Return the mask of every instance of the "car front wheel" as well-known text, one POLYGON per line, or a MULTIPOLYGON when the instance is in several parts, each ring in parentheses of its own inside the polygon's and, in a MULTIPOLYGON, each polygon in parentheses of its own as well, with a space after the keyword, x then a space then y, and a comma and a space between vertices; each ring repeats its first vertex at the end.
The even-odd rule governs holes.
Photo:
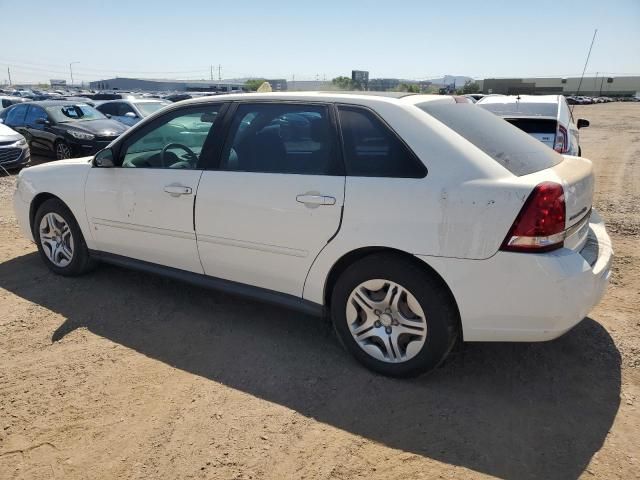
POLYGON ((72 158, 72 151, 70 147, 65 141, 60 141, 56 143, 55 148, 56 159, 59 160, 72 158))
POLYGON ((94 265, 80 229, 71 212, 60 200, 53 198, 44 202, 38 209, 34 218, 33 231, 39 252, 47 267, 55 273, 66 276, 75 276, 86 272, 94 265))
POLYGON ((389 376, 406 377, 418 375, 434 369, 442 362, 453 346, 458 334, 458 313, 447 289, 434 275, 407 258, 392 254, 375 254, 358 261, 349 267, 336 282, 331 301, 331 313, 335 329, 344 346, 363 364, 372 370, 389 376))

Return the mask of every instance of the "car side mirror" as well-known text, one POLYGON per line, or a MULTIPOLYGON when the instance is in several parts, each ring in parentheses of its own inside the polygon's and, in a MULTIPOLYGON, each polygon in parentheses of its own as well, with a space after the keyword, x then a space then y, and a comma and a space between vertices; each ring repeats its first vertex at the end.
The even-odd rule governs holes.
POLYGON ((105 118, 111 119, 112 117, 112 115, 107 113, 108 114, 103 114, 107 117, 105 118))
POLYGON ((589 127, 590 123, 588 120, 584 119, 578 119, 577 122, 577 128, 579 129, 589 127))
POLYGON ((42 125, 50 125, 50 121, 44 118, 38 118, 35 120, 35 124, 42 125))
POLYGON ((137 115, 133 112, 128 112, 123 116, 130 118, 137 118, 137 115))
POLYGON ((98 152, 95 156, 93 161, 93 165, 97 167, 104 168, 110 168, 115 166, 113 156, 113 151, 109 147, 98 152))

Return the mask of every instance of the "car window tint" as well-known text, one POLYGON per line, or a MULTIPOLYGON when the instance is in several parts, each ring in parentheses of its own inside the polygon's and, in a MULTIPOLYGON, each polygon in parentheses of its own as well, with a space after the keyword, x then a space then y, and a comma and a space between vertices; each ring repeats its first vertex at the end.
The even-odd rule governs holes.
POLYGON ((124 116, 127 113, 135 113, 133 109, 129 104, 124 102, 120 102, 118 105, 118 110, 116 114, 116 115, 120 116, 124 116))
POLYGON ((5 124, 9 126, 16 126, 23 125, 25 117, 27 110, 27 105, 18 105, 11 108, 8 112, 4 121, 5 124))
POLYGON ((129 168, 196 168, 199 160, 204 152, 208 152, 213 140, 214 129, 220 104, 174 113, 164 117, 160 124, 133 139, 131 143, 126 144, 123 150, 121 166, 129 168))
POLYGON ((433 102, 426 102, 417 106, 457 133, 482 151, 513 174, 519 176, 528 174, 552 167, 562 162, 563 157, 541 142, 496 115, 475 105, 467 104, 437 104, 433 102))
POLYGON ((227 143, 223 152, 221 168, 226 170, 252 172, 300 174, 315 175, 332 175, 341 174, 334 133, 327 106, 290 104, 241 104, 234 115, 227 143))
POLYGON ((114 103, 106 103, 96 107, 99 111, 106 115, 115 115, 116 109, 116 107, 114 103))
POLYGON ((426 175, 426 168, 393 132, 373 113, 363 108, 340 106, 339 111, 347 176, 421 178, 426 175))
POLYGON ((36 106, 31 106, 28 111, 26 115, 25 121, 25 125, 36 126, 36 120, 40 118, 47 119, 47 115, 45 111, 41 108, 36 106))

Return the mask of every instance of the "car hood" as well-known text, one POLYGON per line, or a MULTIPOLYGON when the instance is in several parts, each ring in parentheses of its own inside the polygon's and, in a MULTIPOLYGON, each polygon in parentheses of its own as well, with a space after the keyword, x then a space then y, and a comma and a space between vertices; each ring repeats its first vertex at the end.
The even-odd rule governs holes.
POLYGON ((90 120, 66 123, 61 124, 62 127, 68 130, 74 130, 92 134, 98 136, 114 137, 120 135, 129 128, 125 125, 112 119, 101 119, 97 120, 90 120))
POLYGON ((14 130, 4 124, 0 123, 0 142, 17 141, 23 138, 23 136, 14 130))

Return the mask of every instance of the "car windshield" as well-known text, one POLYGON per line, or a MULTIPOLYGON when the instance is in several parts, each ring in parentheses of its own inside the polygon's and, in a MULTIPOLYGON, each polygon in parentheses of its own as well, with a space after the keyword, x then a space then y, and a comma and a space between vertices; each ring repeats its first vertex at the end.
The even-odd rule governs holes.
POLYGON ((100 112, 87 104, 81 103, 75 104, 68 104, 52 106, 46 108, 47 112, 55 122, 60 123, 75 121, 81 121, 101 119, 106 119, 106 117, 100 112))
POLYGON ((522 102, 504 103, 496 103, 492 102, 488 103, 480 102, 477 105, 482 108, 500 116, 509 116, 513 115, 520 116, 534 116, 557 117, 558 105, 554 103, 526 103, 522 102))
POLYGON ((436 102, 426 102, 417 106, 453 130, 493 159, 516 176, 528 174, 552 167, 563 161, 563 157, 547 146, 512 125, 498 116, 478 108, 478 104, 461 103, 457 104, 444 104, 436 102))
POLYGON ((141 112, 144 117, 148 116, 157 111, 165 106, 169 105, 172 102, 141 102, 139 103, 135 103, 136 108, 141 112))

